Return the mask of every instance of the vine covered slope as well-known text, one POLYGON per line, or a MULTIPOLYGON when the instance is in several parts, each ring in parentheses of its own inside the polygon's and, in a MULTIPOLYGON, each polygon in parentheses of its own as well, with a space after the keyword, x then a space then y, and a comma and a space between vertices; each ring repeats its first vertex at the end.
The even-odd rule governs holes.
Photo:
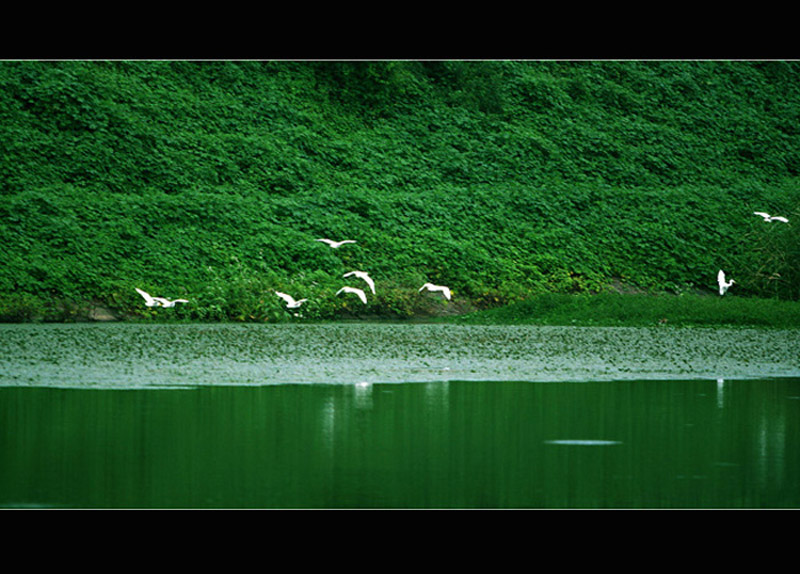
POLYGON ((614 289, 714 294, 719 268, 736 278, 735 296, 799 299, 800 287, 800 62, 652 61, 637 62, 451 61, 296 62, 290 61, 9 61, 0 63, 0 246, 0 320, 69 319, 95 304, 123 317, 153 315, 133 288, 191 302, 170 310, 179 318, 208 320, 280 321, 289 317, 274 290, 309 299, 302 316, 317 319, 363 316, 406 317, 499 306, 544 293, 594 293, 614 289), (370 272, 378 288, 367 304, 334 294, 342 285, 365 286, 342 274, 357 269, 370 272), (451 287, 452 302, 417 289, 427 281, 451 287), (786 215, 791 223, 763 223, 753 211, 786 215), (314 240, 322 237, 357 240, 336 250, 314 240))

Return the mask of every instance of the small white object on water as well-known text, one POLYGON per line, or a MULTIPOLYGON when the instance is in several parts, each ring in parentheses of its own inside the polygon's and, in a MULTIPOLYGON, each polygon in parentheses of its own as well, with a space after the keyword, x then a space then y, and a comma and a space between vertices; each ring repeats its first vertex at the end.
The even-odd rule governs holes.
POLYGON ((367 304, 366 296, 363 290, 357 288, 349 287, 344 287, 337 291, 336 296, 343 292, 356 294, 362 301, 365 304, 367 304))
POLYGON ((366 272, 360 271, 352 271, 343 275, 345 278, 349 276, 355 276, 365 281, 369 286, 373 294, 376 294, 374 282, 369 276, 366 272))
POLYGON ((345 244, 350 243, 356 243, 356 241, 352 240, 335 241, 328 239, 324 238, 320 238, 315 241, 323 242, 327 244, 332 248, 338 248, 345 244))
POLYGON ((719 293, 721 296, 725 294, 730 287, 736 282, 732 279, 726 282, 726 278, 725 274, 723 270, 719 270, 717 278, 718 283, 719 287, 719 293))
POLYGON ((777 221, 781 222, 788 223, 788 218, 781 216, 771 216, 770 214, 763 212, 754 212, 754 214, 761 216, 765 222, 770 222, 777 221))
POLYGON ((287 309, 294 309, 299 308, 302 304, 308 300, 307 298, 296 300, 291 296, 287 294, 280 292, 276 291, 275 293, 285 301, 287 309))
POLYGON ((420 292, 425 289, 434 292, 442 292, 445 298, 449 300, 451 299, 451 292, 449 288, 445 286, 438 286, 431 283, 426 283, 419 289, 419 293, 420 292))

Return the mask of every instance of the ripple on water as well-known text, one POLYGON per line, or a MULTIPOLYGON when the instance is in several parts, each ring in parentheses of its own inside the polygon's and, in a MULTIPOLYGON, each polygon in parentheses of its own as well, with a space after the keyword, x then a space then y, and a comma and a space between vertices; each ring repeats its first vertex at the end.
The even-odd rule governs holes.
POLYGON ((562 440, 550 440, 544 441, 545 444, 562 445, 594 446, 605 446, 623 444, 619 441, 607 440, 576 440, 564 439, 562 440))

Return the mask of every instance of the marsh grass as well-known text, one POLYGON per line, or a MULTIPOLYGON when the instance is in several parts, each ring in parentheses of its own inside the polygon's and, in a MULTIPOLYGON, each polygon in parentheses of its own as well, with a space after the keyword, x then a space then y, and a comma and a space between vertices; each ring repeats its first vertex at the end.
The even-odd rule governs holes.
POLYGON ((504 324, 612 326, 646 326, 659 325, 682 326, 756 326, 790 328, 800 328, 800 303, 775 299, 723 297, 683 294, 678 296, 669 295, 622 294, 612 293, 590 295, 550 293, 534 296, 521 302, 502 307, 446 319, 451 322, 462 324, 504 324))

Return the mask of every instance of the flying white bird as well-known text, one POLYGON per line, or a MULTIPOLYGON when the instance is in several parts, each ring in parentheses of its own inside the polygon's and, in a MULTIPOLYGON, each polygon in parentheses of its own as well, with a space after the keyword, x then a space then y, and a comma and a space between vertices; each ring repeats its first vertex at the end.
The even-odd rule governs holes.
POLYGON ((770 214, 763 212, 754 212, 754 214, 761 216, 765 222, 779 221, 781 222, 788 223, 788 218, 781 216, 771 216, 770 214))
POLYGON ((291 296, 287 294, 280 292, 274 292, 285 301, 287 309, 295 309, 300 307, 303 303, 307 301, 307 298, 296 300, 291 296))
POLYGON ((735 282, 732 278, 730 281, 726 282, 725 274, 723 270, 719 270, 717 278, 718 283, 719 287, 719 292, 721 296, 725 294, 731 285, 732 286, 735 282))
POLYGON ((353 240, 344 240, 339 242, 323 238, 315 240, 318 241, 323 242, 327 244, 332 248, 338 248, 345 244, 350 243, 357 243, 353 240))
POLYGON ((337 291, 336 296, 343 292, 348 293, 353 293, 357 295, 361 300, 365 304, 367 304, 366 296, 363 290, 356 288, 346 286, 337 291))
POLYGON ((375 288, 374 281, 370 278, 366 272, 360 271, 354 271, 346 273, 342 277, 355 276, 365 281, 369 286, 374 295, 376 293, 375 288))
POLYGON ((146 292, 138 288, 134 288, 145 300, 146 306, 151 307, 156 307, 160 306, 167 307, 174 307, 176 303, 180 302, 185 303, 190 301, 183 299, 170 300, 162 297, 155 297, 150 295, 146 292))
POLYGON ((451 292, 449 288, 445 286, 438 286, 431 283, 426 283, 419 289, 419 293, 420 292, 425 289, 432 291, 438 291, 442 292, 445 298, 449 300, 451 299, 451 292))
POLYGON ((159 301, 151 296, 146 292, 138 288, 134 289, 145 299, 145 303, 147 307, 157 307, 161 305, 159 301))
POLYGON ((164 307, 171 308, 169 307, 174 307, 176 303, 188 303, 189 301, 185 299, 170 300, 166 298, 158 297, 152 297, 157 301, 164 307))

